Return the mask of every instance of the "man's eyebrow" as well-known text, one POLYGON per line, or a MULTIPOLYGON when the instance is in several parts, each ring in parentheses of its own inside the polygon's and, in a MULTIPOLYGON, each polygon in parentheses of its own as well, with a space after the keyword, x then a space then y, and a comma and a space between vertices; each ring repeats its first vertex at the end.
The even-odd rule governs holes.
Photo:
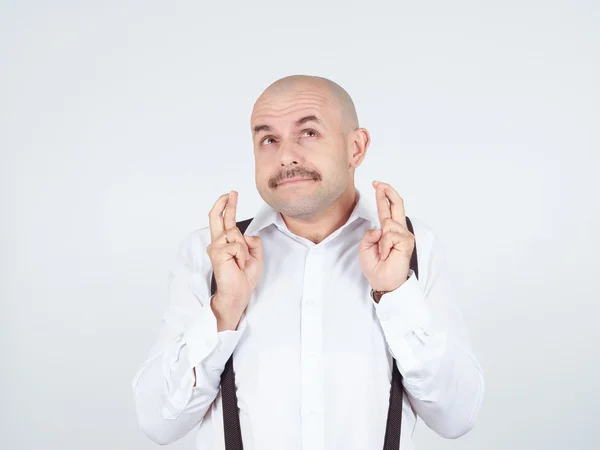
MULTIPOLYGON (((321 120, 317 116, 313 115, 309 115, 301 118, 295 122, 296 128, 308 122, 314 122, 322 126, 321 120)), ((253 128, 254 134, 256 134, 262 131, 266 131, 268 132, 272 131, 272 127, 265 124, 257 125, 253 128)))
POLYGON ((261 131, 270 131, 273 129, 268 125, 258 125, 254 127, 254 134, 256 134, 260 132, 261 131))
POLYGON ((316 122, 316 123, 320 125, 322 124, 318 117, 314 115, 310 115, 302 118, 297 121, 296 124, 297 127, 302 125, 310 121, 316 122))

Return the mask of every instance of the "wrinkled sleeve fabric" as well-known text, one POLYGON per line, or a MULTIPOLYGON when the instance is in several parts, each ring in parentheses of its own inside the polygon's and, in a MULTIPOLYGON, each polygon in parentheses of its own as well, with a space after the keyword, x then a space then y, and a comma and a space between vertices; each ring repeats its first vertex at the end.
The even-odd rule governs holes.
POLYGON ((206 251, 209 233, 205 227, 188 235, 180 245, 170 269, 168 280, 168 302, 162 318, 159 336, 148 357, 135 374, 132 384, 138 421, 143 431, 154 441, 160 444, 172 443, 184 436, 201 421, 218 394, 221 374, 227 361, 232 354, 243 332, 243 328, 233 331, 217 332, 217 323, 211 307, 210 284, 212 269, 206 251))
POLYGON ((419 263, 419 280, 410 270, 408 280, 397 289, 384 295, 378 303, 373 303, 391 353, 394 358, 403 377, 403 385, 412 406, 419 417, 441 437, 456 438, 465 434, 473 427, 482 405, 485 388, 483 371, 472 352, 469 338, 460 309, 454 285, 445 264, 444 251, 432 230, 418 220, 413 220, 419 263))

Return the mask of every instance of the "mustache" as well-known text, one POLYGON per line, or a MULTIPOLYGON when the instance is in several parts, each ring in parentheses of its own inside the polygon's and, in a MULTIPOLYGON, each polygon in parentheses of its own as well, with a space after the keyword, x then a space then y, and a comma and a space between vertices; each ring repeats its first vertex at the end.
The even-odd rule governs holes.
POLYGON ((319 173, 302 168, 295 168, 289 171, 283 172, 276 177, 270 179, 268 184, 270 188, 274 188, 284 180, 289 178, 300 177, 313 179, 318 181, 322 178, 319 173))

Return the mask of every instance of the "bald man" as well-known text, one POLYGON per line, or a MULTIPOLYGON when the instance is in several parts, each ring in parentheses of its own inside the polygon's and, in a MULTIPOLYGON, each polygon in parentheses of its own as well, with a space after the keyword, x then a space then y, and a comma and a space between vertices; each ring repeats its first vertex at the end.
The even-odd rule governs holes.
POLYGON ((412 437, 418 417, 440 436, 455 439, 473 428, 484 397, 484 376, 472 350, 440 245, 433 231, 420 220, 406 217, 403 200, 391 184, 374 180, 372 192, 363 192, 355 187, 355 171, 364 159, 371 140, 367 129, 360 128, 353 101, 344 89, 326 78, 295 75, 273 82, 256 101, 251 116, 257 190, 264 201, 252 219, 237 221, 238 192, 232 190, 218 198, 209 213, 209 225, 189 233, 179 247, 169 277, 169 298, 158 340, 133 380, 137 415, 141 428, 155 443, 173 443, 195 428, 197 449, 238 450, 328 450, 415 449, 412 437))

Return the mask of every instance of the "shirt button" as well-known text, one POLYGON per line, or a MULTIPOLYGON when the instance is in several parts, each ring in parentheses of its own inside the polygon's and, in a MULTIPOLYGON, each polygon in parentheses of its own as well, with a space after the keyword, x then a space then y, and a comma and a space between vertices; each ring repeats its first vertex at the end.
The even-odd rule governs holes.
POLYGON ((390 317, 389 314, 383 313, 385 314, 381 314, 380 317, 381 321, 388 321, 390 317))
POLYGON ((316 354, 317 353, 313 351, 309 351, 308 354, 310 356, 315 356, 316 354))

